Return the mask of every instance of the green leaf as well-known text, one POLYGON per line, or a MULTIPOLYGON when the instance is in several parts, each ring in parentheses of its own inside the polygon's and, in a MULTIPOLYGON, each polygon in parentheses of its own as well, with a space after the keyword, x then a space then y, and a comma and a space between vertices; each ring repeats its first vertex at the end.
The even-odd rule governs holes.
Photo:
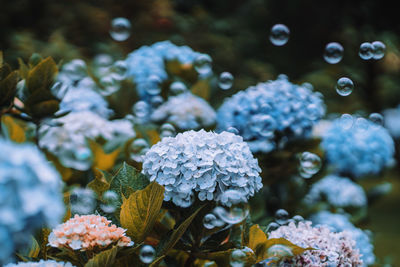
POLYGON ((110 189, 116 192, 120 195, 120 202, 123 194, 124 198, 128 198, 132 191, 135 191, 143 189, 149 184, 148 178, 144 175, 140 173, 133 167, 129 165, 124 162, 122 166, 113 178, 110 184, 110 189))
POLYGON ((259 225, 253 225, 249 230, 249 241, 247 245, 246 246, 250 248, 255 252, 256 256, 257 262, 259 262, 265 259, 263 251, 260 252, 262 253, 256 253, 258 252, 257 248, 262 244, 266 243, 267 241, 267 237, 265 233, 260 229, 259 225))
POLYGON ((103 251, 96 255, 85 264, 84 267, 113 267, 116 260, 116 256, 118 251, 118 247, 114 246, 113 248, 103 251))
POLYGON ((3 53, 4 52, 0 51, 0 66, 4 65, 3 64, 3 53))
POLYGON ((158 217, 164 197, 164 187, 152 181, 145 189, 136 191, 129 196, 129 198, 124 201, 121 207, 120 218, 121 226, 127 229, 127 234, 137 243, 141 243, 152 229, 158 217))
POLYGON ((102 196, 104 192, 108 190, 110 186, 110 185, 106 178, 104 173, 97 169, 94 169, 94 179, 90 182, 89 182, 87 186, 95 192, 98 196, 102 196))
POLYGON ((33 67, 37 65, 43 60, 42 56, 38 55, 40 54, 34 53, 33 53, 30 58, 29 61, 30 68, 31 67, 33 67))
POLYGON ((9 74, 2 80, 0 82, 0 109, 2 106, 6 107, 10 106, 10 105, 13 101, 14 97, 16 93, 16 86, 18 82, 18 71, 14 71, 9 74))
MULTIPOLYGON (((200 258, 215 261, 218 267, 219 266, 230 266, 230 260, 232 252, 236 250, 237 249, 231 249, 227 250, 214 252, 211 252, 198 255, 199 257, 200 258)), ((244 263, 243 261, 243 266, 253 266, 255 263, 255 257, 253 253, 249 251, 246 252, 246 259, 244 263)))
POLYGON ((38 257, 40 251, 40 247, 38 243, 34 237, 32 237, 32 243, 28 256, 32 258, 34 258, 38 257))
POLYGON ((196 216, 199 212, 204 206, 204 205, 199 208, 175 229, 174 230, 173 229, 171 234, 168 234, 168 239, 161 244, 159 245, 160 249, 157 249, 161 252, 157 254, 161 255, 159 256, 167 254, 170 249, 172 249, 185 232, 196 216))
POLYGON ((57 75, 58 71, 57 65, 50 56, 39 63, 32 69, 29 71, 27 80, 26 81, 26 85, 29 91, 32 93, 39 89, 47 90, 49 91, 52 84, 53 84, 55 76, 57 75))
POLYGON ((20 68, 19 67, 20 74, 23 79, 27 79, 28 77, 29 69, 27 65, 25 64, 21 58, 18 58, 18 60, 20 68))

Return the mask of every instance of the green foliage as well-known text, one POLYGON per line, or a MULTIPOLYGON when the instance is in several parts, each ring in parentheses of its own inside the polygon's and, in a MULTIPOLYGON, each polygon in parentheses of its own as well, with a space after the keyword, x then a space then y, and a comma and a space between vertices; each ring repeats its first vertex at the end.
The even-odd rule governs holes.
POLYGON ((101 252, 96 255, 85 264, 84 267, 111 267, 115 266, 116 257, 119 249, 119 247, 115 246, 110 249, 101 252))
POLYGON ((3 108, 8 108, 12 105, 16 92, 16 88, 19 78, 18 72, 16 71, 12 71, 10 66, 6 63, 4 63, 3 56, 2 52, 0 50, 0 115, 3 108))

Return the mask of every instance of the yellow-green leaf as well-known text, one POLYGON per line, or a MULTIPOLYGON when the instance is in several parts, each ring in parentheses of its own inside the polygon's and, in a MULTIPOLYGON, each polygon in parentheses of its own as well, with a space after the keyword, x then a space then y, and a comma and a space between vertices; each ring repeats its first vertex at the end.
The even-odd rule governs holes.
POLYGON ((192 93, 201 97, 204 99, 209 100, 210 94, 210 88, 209 81, 206 79, 202 80, 200 80, 195 83, 191 89, 192 93))
POLYGON ((0 51, 0 66, 4 65, 3 64, 3 53, 4 52, 0 51))
POLYGON ((136 191, 130 195, 128 199, 124 201, 121 207, 120 220, 122 227, 127 228, 127 234, 137 243, 141 243, 152 229, 158 217, 164 197, 164 187, 152 181, 145 189, 136 191))
POLYGON ((23 122, 13 118, 11 116, 5 115, 1 117, 1 124, 6 127, 2 127, 6 132, 9 139, 15 142, 20 143, 24 142, 26 141, 26 137, 25 130, 23 124, 23 122))
POLYGON ((267 242, 267 237, 265 233, 260 229, 259 225, 254 225, 250 227, 249 232, 249 242, 247 246, 250 248, 255 252, 256 256, 257 262, 264 260, 266 258, 263 258, 264 254, 265 253, 260 253, 260 255, 257 254, 257 247, 259 247, 259 245, 264 243, 267 242))
POLYGON ((162 256, 157 258, 148 266, 151 267, 155 267, 159 266, 159 265, 163 259, 164 259, 165 255, 162 256))
POLYGON ((279 259, 283 258, 296 256, 301 254, 307 250, 311 250, 314 248, 302 248, 283 238, 273 238, 267 240, 264 242, 258 244, 255 250, 254 250, 257 256, 257 262, 273 257, 279 259))
POLYGON ((107 171, 111 169, 114 165, 117 158, 120 152, 120 149, 117 149, 109 153, 106 153, 101 145, 94 141, 90 140, 89 141, 90 147, 94 156, 93 168, 96 168, 107 171))
POLYGON ((89 182, 87 186, 93 190, 98 196, 102 196, 103 193, 109 189, 110 185, 106 179, 104 173, 97 169, 94 169, 94 174, 95 178, 90 182, 89 182))
POLYGON ((116 260, 116 256, 118 251, 118 247, 114 246, 113 248, 103 251, 96 255, 86 263, 84 267, 113 267, 116 260))
POLYGON ((40 251, 40 247, 38 243, 34 237, 32 237, 32 242, 30 250, 28 255, 30 258, 34 258, 38 257, 40 251))
POLYGON ((37 90, 37 89, 41 89, 50 90, 50 87, 54 81, 55 76, 57 75, 58 71, 57 65, 51 57, 48 57, 37 64, 34 68, 29 71, 27 80, 26 81, 26 85, 28 89, 31 93, 37 90))
POLYGON ((18 60, 20 68, 19 67, 20 74, 23 79, 27 79, 28 77, 29 69, 27 65, 25 64, 21 58, 18 58, 18 60))
POLYGON ((18 82, 18 72, 16 71, 12 71, 14 72, 9 73, 4 79, 0 81, 0 108, 3 106, 9 107, 12 102, 14 98, 16 91, 16 86, 18 82))

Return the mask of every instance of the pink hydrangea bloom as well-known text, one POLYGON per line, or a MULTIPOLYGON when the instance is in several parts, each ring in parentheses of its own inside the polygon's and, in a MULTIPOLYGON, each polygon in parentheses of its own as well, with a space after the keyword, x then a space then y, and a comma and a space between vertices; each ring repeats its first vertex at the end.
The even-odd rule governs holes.
POLYGON ((110 225, 111 221, 107 220, 105 217, 97 215, 85 215, 83 216, 75 215, 75 217, 70 219, 63 224, 57 226, 50 234, 48 239, 50 246, 60 248, 69 248, 75 250, 81 250, 83 251, 92 250, 96 248, 103 248, 113 244, 122 247, 134 245, 130 238, 125 235, 126 230, 113 224, 110 225))
POLYGON ((363 262, 360 258, 359 250, 355 248, 355 242, 346 231, 337 233, 331 232, 326 226, 316 227, 312 227, 309 221, 299 222, 297 227, 293 222, 286 226, 281 226, 276 230, 271 232, 268 238, 284 238, 301 247, 305 248, 310 247, 315 249, 313 250, 308 250, 301 254, 284 261, 292 266, 325 267, 338 266, 336 267, 358 266, 362 266, 363 262))

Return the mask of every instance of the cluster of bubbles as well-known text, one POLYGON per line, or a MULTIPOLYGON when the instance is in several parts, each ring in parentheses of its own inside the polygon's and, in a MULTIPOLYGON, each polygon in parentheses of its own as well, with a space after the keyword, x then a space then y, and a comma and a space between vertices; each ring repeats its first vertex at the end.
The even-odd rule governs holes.
MULTIPOLYGON (((364 131, 368 130, 370 124, 368 122, 365 118, 360 117, 356 118, 353 116, 349 114, 342 114, 340 118, 340 125, 343 129, 348 130, 353 128, 354 127, 358 129, 359 130, 364 131)), ((369 121, 373 123, 373 125, 379 126, 383 126, 384 122, 384 118, 381 114, 377 113, 371 113, 368 118, 369 121)))
POLYGON ((299 160, 300 164, 299 165, 299 173, 302 177, 307 179, 310 178, 320 170, 322 165, 321 160, 319 156, 313 153, 309 152, 304 152, 300 155, 299 160))
MULTIPOLYGON (((69 197, 71 212, 74 216, 76 214, 80 215, 84 215, 93 214, 97 207, 97 197, 96 193, 92 190, 87 188, 75 188, 70 191, 70 197, 69 197)), ((111 190, 106 190, 103 194, 99 203, 99 208, 104 212, 110 214, 115 212, 119 204, 119 199, 117 193, 111 190)))
POLYGON ((378 60, 384 57, 386 48, 385 44, 380 41, 375 41, 371 43, 365 42, 361 44, 359 50, 359 54, 360 58, 364 60, 368 60, 373 59, 378 60))
POLYGON ((97 72, 103 77, 100 80, 100 85, 102 86, 102 90, 100 92, 103 96, 107 96, 112 94, 119 90, 120 86, 120 82, 125 79, 126 79, 127 65, 125 61, 119 60, 113 63, 111 58, 111 62, 107 61, 102 62, 100 66, 94 66, 97 68, 97 72))
POLYGON ((142 246, 139 253, 139 257, 142 263, 143 262, 145 264, 149 264, 153 262, 155 258, 156 252, 154 248, 150 245, 145 245, 143 246, 142 246))
POLYGON ((346 96, 350 95, 353 91, 354 87, 354 83, 353 82, 350 78, 346 77, 342 77, 339 79, 338 80, 335 88, 337 93, 342 96, 346 96))
POLYGON ((125 18, 121 17, 117 17, 119 18, 114 18, 111 22, 111 27, 110 32, 109 32, 113 40, 120 42, 127 40, 130 37, 131 33, 131 24, 129 20, 125 18))
POLYGON ((288 41, 289 39, 290 31, 288 27, 286 25, 282 24, 275 24, 271 29, 269 39, 273 45, 277 46, 281 46, 285 45, 288 41))
POLYGON ((282 209, 278 209, 275 213, 274 218, 275 220, 268 224, 267 229, 266 227, 266 232, 270 232, 276 230, 281 226, 283 225, 287 225, 292 222, 293 222, 296 224, 305 220, 304 219, 302 216, 298 215, 296 215, 291 218, 290 218, 289 214, 286 210, 282 209))

